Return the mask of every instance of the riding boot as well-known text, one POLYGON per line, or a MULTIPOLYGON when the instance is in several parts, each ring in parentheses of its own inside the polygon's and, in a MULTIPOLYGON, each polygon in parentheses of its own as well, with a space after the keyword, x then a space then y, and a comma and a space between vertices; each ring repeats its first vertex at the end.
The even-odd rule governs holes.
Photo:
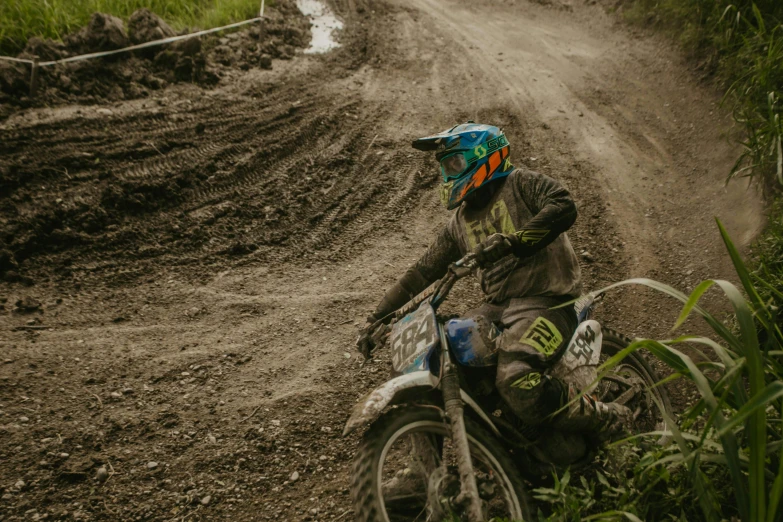
POLYGON ((579 432, 589 436, 595 436, 600 442, 609 439, 623 430, 625 424, 632 420, 633 414, 631 410, 623 405, 615 403, 606 403, 596 400, 585 393, 575 400, 576 390, 573 385, 568 386, 568 408, 554 417, 550 424, 555 428, 571 432, 579 432))

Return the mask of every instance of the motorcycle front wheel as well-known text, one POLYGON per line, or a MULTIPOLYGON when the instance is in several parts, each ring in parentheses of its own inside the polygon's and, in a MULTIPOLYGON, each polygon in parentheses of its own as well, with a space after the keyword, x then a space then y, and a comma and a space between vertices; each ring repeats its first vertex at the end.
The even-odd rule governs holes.
MULTIPOLYGON (((460 520, 460 508, 449 503, 459 492, 459 480, 452 446, 450 442, 451 428, 441 409, 435 407, 408 405, 391 410, 378 419, 365 434, 357 452, 352 469, 351 492, 356 520, 362 522, 375 522, 460 520)), ((523 481, 508 453, 492 435, 472 419, 466 416, 466 426, 473 465, 486 521, 495 518, 517 522, 532 520, 530 505, 523 481)))

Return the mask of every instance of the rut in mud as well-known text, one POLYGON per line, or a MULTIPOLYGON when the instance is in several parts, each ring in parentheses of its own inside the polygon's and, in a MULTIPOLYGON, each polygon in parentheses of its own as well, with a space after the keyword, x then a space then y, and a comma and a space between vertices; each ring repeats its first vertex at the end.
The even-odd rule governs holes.
POLYGON ((416 176, 412 179, 405 162, 367 152, 378 123, 378 111, 361 105, 355 95, 336 98, 313 87, 312 80, 297 87, 298 100, 291 100, 290 85, 282 91, 185 99, 136 114, 78 118, 6 133, 1 152, 7 164, 3 187, 7 194, 5 241, 18 263, 38 273, 51 269, 60 277, 77 276, 87 262, 106 278, 119 268, 126 278, 148 272, 150 262, 171 265, 219 261, 220 256, 246 256, 252 254, 258 259, 282 261, 292 254, 292 245, 307 251, 319 250, 361 211, 368 208, 380 219, 390 219, 407 194, 431 182, 430 177, 416 176))
MULTIPOLYGON (((686 288, 703 277, 729 274, 711 216, 720 215, 741 242, 748 242, 761 221, 754 195, 722 183, 732 152, 721 134, 727 127, 711 93, 696 84, 676 55, 656 41, 631 39, 595 6, 565 10, 520 1, 461 4, 445 0, 401 0, 367 3, 344 0, 332 5, 345 24, 338 48, 323 56, 303 55, 265 69, 229 72, 214 89, 180 83, 136 101, 17 111, 0 124, 0 272, 0 349, 5 363, 0 366, 0 516, 9 521, 37 515, 88 520, 333 519, 350 517, 346 486, 355 439, 338 437, 353 402, 387 375, 387 353, 362 367, 352 346, 356 330, 385 289, 419 255, 447 215, 437 202, 435 162, 408 147, 410 140, 468 119, 491 122, 507 130, 514 162, 556 176, 574 192, 581 214, 571 234, 589 289, 633 275, 649 275, 686 288)), ((599 319, 630 334, 658 335, 669 327, 665 301, 630 291, 606 302, 599 319)), ((477 297, 472 280, 454 291, 454 305, 477 297)))

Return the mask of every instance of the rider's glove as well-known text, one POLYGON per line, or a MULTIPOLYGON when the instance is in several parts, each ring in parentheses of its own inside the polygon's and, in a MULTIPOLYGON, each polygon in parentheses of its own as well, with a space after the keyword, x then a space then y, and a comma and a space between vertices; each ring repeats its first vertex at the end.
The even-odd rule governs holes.
POLYGON ((365 325, 360 331, 356 342, 357 350, 363 355, 365 359, 370 359, 372 350, 376 347, 376 341, 373 337, 374 333, 372 327, 376 321, 375 316, 369 316, 365 325))
POLYGON ((513 244, 509 237, 499 233, 492 235, 486 240, 475 247, 473 253, 476 257, 477 262, 481 266, 493 263, 511 253, 513 244))

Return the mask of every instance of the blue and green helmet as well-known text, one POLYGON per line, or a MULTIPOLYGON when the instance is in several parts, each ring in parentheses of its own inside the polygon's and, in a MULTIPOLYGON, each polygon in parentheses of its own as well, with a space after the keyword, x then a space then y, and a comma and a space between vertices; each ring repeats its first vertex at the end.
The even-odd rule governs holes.
POLYGON ((448 209, 456 208, 468 195, 489 182, 508 176, 514 168, 509 159, 509 143, 504 133, 498 127, 474 123, 469 121, 437 134, 417 139, 412 144, 414 148, 424 151, 435 151, 443 180, 440 191, 441 200, 448 209))

